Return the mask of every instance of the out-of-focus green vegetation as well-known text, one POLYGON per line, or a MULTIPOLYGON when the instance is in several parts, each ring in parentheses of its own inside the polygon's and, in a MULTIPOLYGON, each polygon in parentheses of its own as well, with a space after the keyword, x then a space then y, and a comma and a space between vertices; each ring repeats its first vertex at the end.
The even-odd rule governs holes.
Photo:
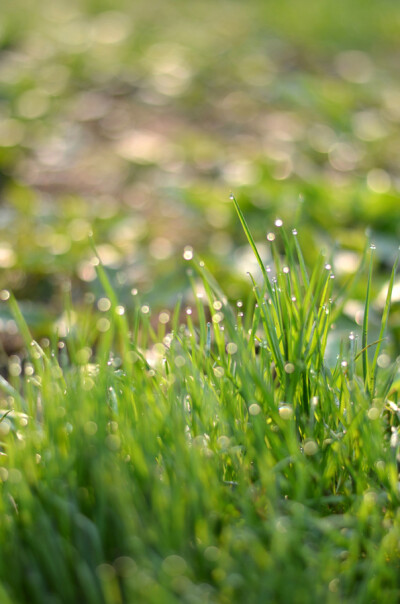
MULTIPOLYGON (((93 229, 101 257, 128 303, 131 289, 136 287, 151 305, 171 307, 185 283, 180 259, 184 245, 196 246, 234 299, 243 293, 243 275, 251 266, 229 199, 231 189, 239 196, 261 250, 265 250, 265 235, 277 216, 302 231, 308 243, 304 255, 311 261, 322 244, 329 249, 337 240, 348 250, 337 258, 337 279, 355 268, 364 243, 366 227, 371 227, 382 269, 390 262, 399 236, 400 213, 399 132, 400 113, 399 46, 400 5, 393 0, 344 2, 236 1, 171 2, 62 0, 15 0, 1 6, 0 45, 0 237, 0 286, 11 287, 23 302, 31 324, 46 332, 46 321, 58 316, 62 307, 62 284, 72 279, 75 292, 98 295, 88 233, 93 229)), ((3 315, 3 330, 15 331, 11 318, 3 315)), ((374 285, 374 296, 387 276, 384 270, 374 285)))

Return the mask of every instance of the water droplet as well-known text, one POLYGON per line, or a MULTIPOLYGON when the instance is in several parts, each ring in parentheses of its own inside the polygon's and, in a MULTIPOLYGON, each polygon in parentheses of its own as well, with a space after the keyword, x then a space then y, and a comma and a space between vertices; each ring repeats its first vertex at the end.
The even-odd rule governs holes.
POLYGON ((297 300, 295 296, 292 296, 291 298, 292 302, 296 302, 297 300))
POLYGON ((104 312, 108 311, 111 307, 111 302, 108 298, 104 297, 103 297, 98 300, 97 305, 98 309, 102 312, 104 312))
POLYGON ((346 368, 348 365, 347 361, 345 360, 344 359, 341 363, 341 367, 346 368))
POLYGON ((239 300, 236 305, 237 305, 238 309, 239 308, 243 307, 243 302, 240 300, 239 300))
POLYGON ((353 332, 350 332, 349 336, 349 340, 353 340, 351 341, 355 340, 355 336, 353 332))
POLYGON ((331 270, 332 266, 328 263, 326 264, 325 265, 325 269, 327 270, 331 270))
POLYGON ((180 368, 184 366, 186 363, 186 361, 184 357, 180 355, 179 355, 175 357, 175 363, 176 367, 180 368))
POLYGON ((234 195, 232 193, 229 195, 229 199, 232 201, 236 200, 235 199, 234 195))
POLYGON ((192 313, 192 310, 189 306, 186 310, 186 314, 189 315, 193 314, 192 313))
POLYGON ((136 296, 138 294, 138 290, 137 288, 133 288, 132 290, 131 288, 131 294, 132 296, 136 296))
POLYGON ((279 414, 282 419, 287 420, 291 419, 293 416, 293 407, 290 405, 285 403, 281 403, 278 410, 279 414))
POLYGON ((10 293, 9 291, 4 289, 5 290, 0 291, 0 299, 4 301, 8 300, 10 297, 10 293))
POLYGON ((229 342, 226 347, 226 349, 227 353, 231 355, 236 353, 238 349, 237 343, 229 342))
POLYGON ((290 268, 288 266, 284 266, 286 267, 283 267, 283 273, 288 274, 290 272, 290 268))
POLYGON ((312 456, 316 454, 318 452, 319 448, 317 443, 313 440, 308 440, 304 445, 304 453, 308 456, 312 456))
POLYGON ((193 257, 193 248, 190 246, 185 246, 183 254, 183 258, 188 261, 192 259, 193 257))
POLYGON ((368 418, 371 420, 375 420, 379 418, 380 414, 380 410, 376 407, 371 407, 367 413, 368 418))
POLYGON ((170 313, 167 311, 162 311, 159 315, 159 322, 162 324, 167 324, 170 319, 170 313))
POLYGON ((274 241, 275 239, 275 234, 273 232, 269 232, 266 237, 268 241, 274 241))
POLYGON ((298 233, 298 232, 296 228, 294 228, 292 229, 292 233, 295 237, 298 233))
POLYGON ((223 367, 219 366, 218 366, 213 369, 214 375, 218 378, 220 378, 224 376, 225 371, 223 367))
POLYGON ((283 222, 280 218, 276 219, 274 225, 275 223, 276 228, 277 226, 278 228, 283 226, 283 222))
POLYGON ((218 300, 217 300, 213 302, 213 308, 216 310, 221 310, 222 306, 222 302, 218 300))
POLYGON ((371 250, 375 250, 376 249, 376 245, 372 243, 371 242, 370 248, 371 250))
POLYGON ((150 309, 148 305, 143 305, 141 308, 141 312, 144 314, 148 314, 150 311, 150 309))
POLYGON ((391 360, 389 355, 384 353, 378 356, 377 362, 378 366, 382 368, 386 368, 389 367, 391 360))
POLYGON ((269 273, 271 272, 271 267, 270 266, 266 266, 266 272, 269 273))
POLYGON ((261 411, 261 407, 256 403, 254 403, 249 406, 249 413, 254 416, 259 414, 261 411))
POLYGON ((107 318, 103 317, 98 320, 96 324, 97 330, 102 333, 104 333, 108 331, 111 325, 110 321, 107 318))

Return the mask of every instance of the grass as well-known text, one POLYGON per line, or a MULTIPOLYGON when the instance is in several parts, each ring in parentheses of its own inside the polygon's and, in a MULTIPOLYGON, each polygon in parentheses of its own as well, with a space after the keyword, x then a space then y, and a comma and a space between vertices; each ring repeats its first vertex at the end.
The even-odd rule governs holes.
POLYGON ((264 275, 257 284, 251 275, 248 299, 232 307, 204 265, 188 247, 184 252, 193 293, 191 307, 178 306, 172 317, 167 311, 154 318, 145 301, 138 301, 132 312, 122 306, 99 260, 96 269, 104 292, 101 305, 77 314, 66 292, 65 321, 42 346, 33 341, 18 306, 10 292, 1 292, 25 341, 26 355, 22 363, 16 355, 10 359, 8 380, 0 380, 4 399, 0 419, 1 450, 0 601, 5 604, 123 603, 234 602, 398 602, 400 593, 399 554, 400 533, 398 463, 399 433, 398 364, 390 359, 384 338, 395 271, 391 279, 378 343, 371 342, 368 322, 370 299, 367 293, 361 344, 352 332, 338 345, 335 363, 328 362, 327 352, 346 293, 337 294, 331 266, 322 253, 311 273, 307 270, 297 232, 287 233, 279 221, 268 237, 274 266, 265 267, 237 202, 232 199, 247 237, 264 275))

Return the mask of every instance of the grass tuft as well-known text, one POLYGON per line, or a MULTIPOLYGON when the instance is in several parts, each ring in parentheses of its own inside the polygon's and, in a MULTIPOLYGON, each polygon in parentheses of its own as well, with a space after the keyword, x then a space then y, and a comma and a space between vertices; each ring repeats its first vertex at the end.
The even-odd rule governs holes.
POLYGON ((69 329, 42 346, 33 341, 14 297, 6 297, 25 342, 28 357, 21 367, 13 357, 8 379, 0 378, 0 388, 4 394, 0 416, 1 543, 0 562, 1 601, 40 604, 80 602, 112 604, 139 602, 337 602, 398 601, 400 583, 398 570, 400 533, 398 470, 400 412, 396 391, 397 364, 387 361, 389 349, 383 348, 397 261, 392 271, 373 360, 368 360, 372 273, 372 258, 369 269, 362 334, 361 364, 358 360, 354 333, 346 336, 331 356, 338 313, 332 268, 322 254, 309 274, 297 232, 289 236, 280 224, 270 241, 273 266, 266 270, 236 199, 232 200, 262 272, 261 284, 251 276, 250 304, 233 307, 198 257, 189 260, 188 281, 195 301, 183 316, 181 299, 171 317, 158 320, 145 303, 130 310, 122 306, 99 259, 96 270, 107 300, 100 317, 95 307, 83 316, 69 310, 69 329))

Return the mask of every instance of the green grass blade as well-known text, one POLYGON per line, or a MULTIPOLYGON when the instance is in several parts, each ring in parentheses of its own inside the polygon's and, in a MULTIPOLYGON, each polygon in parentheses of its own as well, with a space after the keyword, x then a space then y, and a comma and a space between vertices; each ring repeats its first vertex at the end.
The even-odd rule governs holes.
POLYGON ((387 326, 388 321, 391 302, 393 288, 395 276, 398 264, 399 257, 397 256, 393 266, 389 283, 386 297, 385 304, 382 316, 381 325, 378 341, 373 360, 371 369, 372 373, 372 379, 371 390, 373 397, 375 393, 376 382, 378 369, 378 359, 387 326))
POLYGON ((230 198, 233 202, 240 221, 243 229, 245 233, 247 239, 252 249, 258 263, 261 269, 264 280, 267 287, 271 296, 272 296, 272 289, 269 280, 267 272, 263 262, 260 256, 257 248, 248 226, 244 216, 236 199, 234 195, 231 193, 230 198))
POLYGON ((369 267, 367 286, 366 296, 364 308, 364 314, 362 328, 362 361, 363 377, 364 385, 366 389, 367 393, 369 393, 369 374, 368 351, 368 337, 369 319, 369 315, 371 296, 371 290, 373 266, 373 248, 371 248, 371 253, 369 267))

